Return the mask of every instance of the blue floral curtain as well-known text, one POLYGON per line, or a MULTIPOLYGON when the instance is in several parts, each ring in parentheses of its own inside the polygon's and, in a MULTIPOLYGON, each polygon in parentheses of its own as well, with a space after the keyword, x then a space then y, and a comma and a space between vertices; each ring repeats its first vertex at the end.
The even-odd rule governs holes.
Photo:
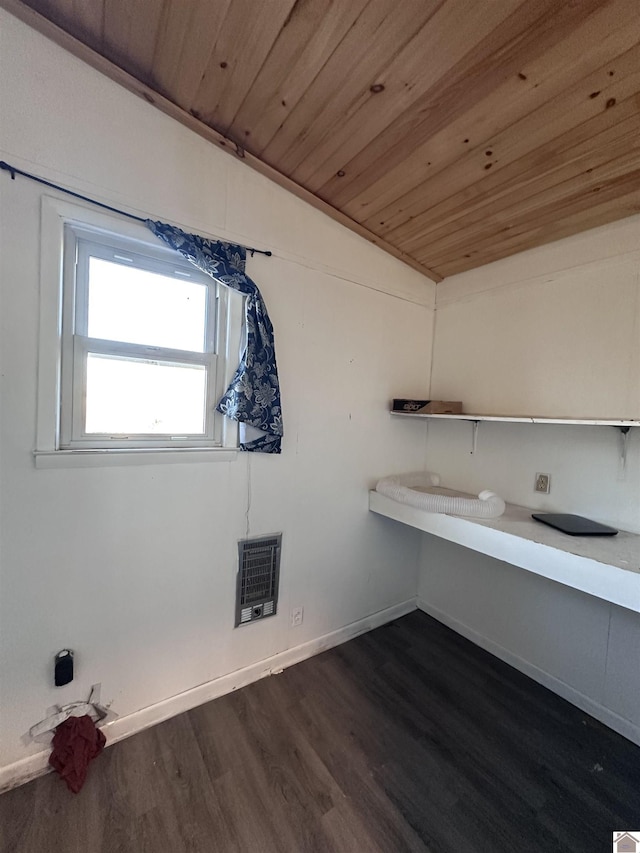
POLYGON ((276 364, 273 329, 267 310, 257 285, 245 273, 246 250, 242 246, 209 240, 197 235, 187 234, 178 228, 158 221, 146 220, 147 225, 153 233, 182 255, 197 268, 219 282, 245 295, 246 346, 231 384, 215 408, 226 416, 260 431, 260 436, 240 443, 241 450, 280 454, 283 430, 279 384, 276 364))

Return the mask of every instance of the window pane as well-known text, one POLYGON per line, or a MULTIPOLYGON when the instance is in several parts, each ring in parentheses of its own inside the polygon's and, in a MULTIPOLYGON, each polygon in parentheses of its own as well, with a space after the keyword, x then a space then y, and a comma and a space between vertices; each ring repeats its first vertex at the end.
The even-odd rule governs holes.
POLYGON ((205 434, 206 389, 206 370, 204 366, 176 365, 93 354, 89 353, 87 360, 86 433, 131 434, 205 434))
POLYGON ((203 352, 205 347, 207 292, 206 285, 108 261, 91 256, 89 265, 88 336, 137 344, 203 352))

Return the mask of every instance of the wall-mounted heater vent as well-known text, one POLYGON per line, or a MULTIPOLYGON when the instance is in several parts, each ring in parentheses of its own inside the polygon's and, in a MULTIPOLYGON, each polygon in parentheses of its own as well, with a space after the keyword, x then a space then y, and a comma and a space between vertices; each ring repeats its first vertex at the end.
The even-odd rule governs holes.
POLYGON ((269 536, 239 541, 239 568, 237 578, 237 588, 235 626, 244 625, 275 614, 277 609, 280 558, 282 534, 276 534, 269 536))

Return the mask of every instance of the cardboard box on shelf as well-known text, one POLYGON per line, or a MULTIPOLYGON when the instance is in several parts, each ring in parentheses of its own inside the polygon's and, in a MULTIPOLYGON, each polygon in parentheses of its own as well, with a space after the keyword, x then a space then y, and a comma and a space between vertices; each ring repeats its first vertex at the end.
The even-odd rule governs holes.
POLYGON ((438 401, 426 400, 404 399, 394 399, 392 405, 392 411, 416 414, 462 414, 462 403, 457 401, 438 401))

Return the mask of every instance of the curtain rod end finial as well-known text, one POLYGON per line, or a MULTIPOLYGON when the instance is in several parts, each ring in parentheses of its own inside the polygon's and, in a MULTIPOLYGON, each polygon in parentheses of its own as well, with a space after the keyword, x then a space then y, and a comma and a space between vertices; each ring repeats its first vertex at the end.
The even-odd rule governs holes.
POLYGON ((16 172, 14 168, 4 161, 0 161, 0 169, 5 170, 9 172, 12 180, 15 180, 16 172))

